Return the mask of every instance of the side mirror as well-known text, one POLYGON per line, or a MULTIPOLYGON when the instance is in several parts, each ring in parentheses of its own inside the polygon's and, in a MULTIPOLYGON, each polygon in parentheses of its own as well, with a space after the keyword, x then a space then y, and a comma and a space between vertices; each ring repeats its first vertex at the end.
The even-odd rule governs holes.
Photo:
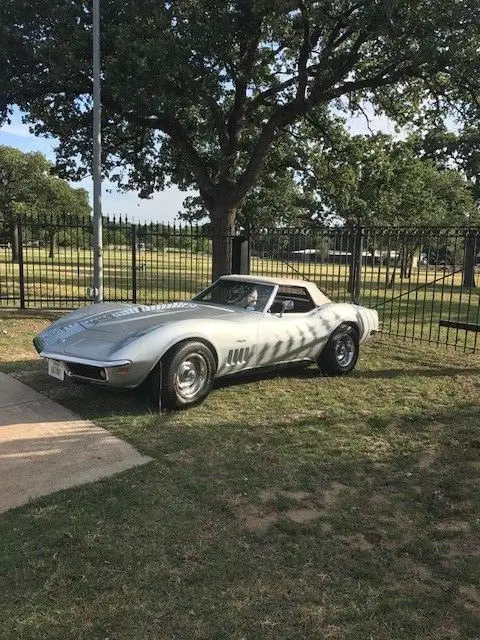
POLYGON ((290 299, 288 299, 282 301, 281 309, 281 313, 280 316, 283 316, 284 313, 288 311, 292 311, 294 308, 294 301, 290 299))

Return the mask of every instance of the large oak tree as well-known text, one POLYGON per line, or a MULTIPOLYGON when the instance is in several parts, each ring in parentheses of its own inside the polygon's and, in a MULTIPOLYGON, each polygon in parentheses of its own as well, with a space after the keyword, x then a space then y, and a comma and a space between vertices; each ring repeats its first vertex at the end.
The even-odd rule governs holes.
MULTIPOLYGON (((159 0, 102 0, 102 46, 104 167, 119 183, 147 195, 169 183, 198 188, 216 235, 213 242, 213 276, 229 271, 230 248, 223 237, 233 231, 238 207, 254 184, 269 152, 286 130, 318 107, 341 101, 353 106, 366 97, 392 114, 406 115, 405 107, 442 109, 447 101, 467 101, 477 92, 471 81, 477 77, 480 22, 480 0, 319 0, 174 0, 166 3, 159 0)), ((92 81, 91 74, 91 3, 80 0, 3 0, 0 10, 1 59, 0 106, 4 117, 13 103, 27 112, 38 133, 51 133, 59 137, 59 166, 70 175, 82 176, 91 160, 92 81)))

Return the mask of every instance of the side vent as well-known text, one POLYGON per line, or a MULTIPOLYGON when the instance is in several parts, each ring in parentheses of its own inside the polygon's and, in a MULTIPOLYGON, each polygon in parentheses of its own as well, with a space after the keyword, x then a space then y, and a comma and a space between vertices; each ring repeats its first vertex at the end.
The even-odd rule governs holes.
POLYGON ((227 365, 234 366, 240 364, 245 364, 248 360, 250 350, 249 346, 245 348, 235 349, 229 351, 227 359, 227 365))

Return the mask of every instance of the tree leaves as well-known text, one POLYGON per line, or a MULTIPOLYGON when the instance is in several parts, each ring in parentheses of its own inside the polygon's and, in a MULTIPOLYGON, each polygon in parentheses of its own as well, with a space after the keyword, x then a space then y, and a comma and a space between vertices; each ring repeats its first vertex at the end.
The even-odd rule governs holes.
POLYGON ((383 134, 368 137, 343 135, 337 130, 337 134, 328 147, 320 145, 317 152, 311 148, 310 164, 304 175, 305 187, 318 192, 320 202, 324 202, 323 212, 327 211, 330 216, 346 222, 367 225, 435 225, 444 226, 470 223, 476 214, 476 208, 466 181, 459 172, 448 168, 439 169, 432 160, 419 157, 414 140, 397 141, 383 134))
MULTIPOLYGON (((122 184, 147 195, 171 182, 183 188, 196 187, 208 212, 229 220, 255 184, 270 153, 290 129, 319 108, 328 110, 338 99, 355 109, 364 99, 400 122, 439 123, 453 107, 466 112, 478 93, 477 73, 480 45, 480 0, 411 0, 407 1, 355 0, 178 0, 166 3, 155 0, 102 0, 102 49, 104 172, 122 173, 122 184)), ((0 115, 6 118, 13 103, 28 113, 39 134, 51 133, 59 137, 58 164, 65 176, 82 178, 91 162, 91 10, 82 0, 24 0, 3 0, 0 10, 1 65, 4 73, 0 82, 0 115)))
POLYGON ((74 189, 65 181, 53 174, 53 167, 41 153, 23 153, 16 149, 5 146, 0 146, 0 213, 6 218, 11 218, 18 214, 41 216, 47 215, 54 219, 70 217, 79 217, 88 216, 90 212, 88 200, 88 193, 83 189, 74 189))

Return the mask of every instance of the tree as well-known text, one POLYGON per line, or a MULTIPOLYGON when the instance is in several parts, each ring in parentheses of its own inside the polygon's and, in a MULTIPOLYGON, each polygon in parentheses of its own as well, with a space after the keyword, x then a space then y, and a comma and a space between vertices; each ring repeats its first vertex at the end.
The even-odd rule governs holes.
POLYGON ((18 215, 31 211, 35 208, 37 201, 37 194, 39 190, 39 184, 45 179, 50 166, 45 157, 39 153, 31 153, 25 154, 16 149, 5 146, 0 146, 0 211, 7 236, 11 245, 11 256, 12 262, 17 262, 19 254, 19 244, 17 220, 18 215))
MULTIPOLYGON (((215 231, 213 244, 213 276, 230 271, 230 244, 226 238, 232 233, 239 207, 255 183, 270 151, 290 128, 318 107, 341 103, 353 108, 366 98, 398 118, 424 107, 428 110, 476 94, 475 79, 480 25, 478 0, 394 1, 372 0, 204 0, 178 0, 171 2, 147 0, 102 1, 102 48, 104 169, 121 185, 147 195, 171 182, 183 188, 197 187, 215 231)), ((20 106, 39 132, 59 136, 58 165, 69 176, 81 177, 91 161, 92 84, 91 79, 91 5, 81 0, 66 3, 62 0, 3 0, 0 12, 1 61, 0 109, 5 118, 12 103, 20 106)))
POLYGON ((344 132, 337 132, 335 139, 331 139, 327 146, 324 140, 317 146, 310 145, 309 160, 305 167, 302 179, 305 189, 317 191, 320 208, 319 219, 323 220, 326 210, 329 216, 350 225, 364 225, 373 224, 378 226, 419 225, 446 225, 465 224, 475 216, 475 208, 467 183, 459 171, 438 167, 431 160, 419 157, 413 141, 394 140, 391 136, 383 134, 371 136, 350 136, 344 132))
MULTIPOLYGON (((444 128, 438 128, 422 137, 418 137, 416 141, 418 151, 428 158, 432 160, 441 168, 454 167, 463 174, 467 182, 470 193, 476 205, 475 212, 470 217, 469 222, 478 224, 479 220, 480 196, 480 131, 479 125, 475 122, 466 126, 458 132, 449 131, 444 128)), ((463 287, 470 289, 475 287, 475 268, 477 255, 480 248, 480 244, 478 240, 478 234, 472 229, 467 236, 465 250, 464 268, 462 283, 463 287)))
MULTIPOLYGON (((297 131, 295 137, 290 133, 277 143, 268 156, 260 172, 254 185, 237 208, 236 221, 239 226, 252 232, 257 229, 303 225, 317 207, 316 196, 310 191, 304 189, 300 178, 305 157, 305 145, 309 143, 304 131, 297 131)), ((205 219, 209 215, 201 196, 191 196, 184 201, 184 209, 180 215, 181 219, 192 221, 205 219)))
POLYGON ((77 224, 79 220, 87 219, 91 211, 87 192, 84 188, 76 189, 72 188, 65 180, 53 175, 49 175, 40 183, 37 198, 36 215, 44 218, 45 224, 46 243, 49 250, 49 257, 54 258, 56 250, 58 233, 62 229, 64 233, 73 224, 77 224))
POLYGON ((66 181, 52 175, 53 167, 41 153, 24 153, 14 148, 0 145, 0 222, 2 222, 11 245, 13 263, 19 260, 19 244, 17 218, 21 215, 25 217, 43 217, 45 223, 42 227, 42 233, 47 233, 49 237, 50 256, 52 257, 55 249, 55 238, 59 224, 64 226, 69 218, 89 215, 88 193, 83 189, 73 189, 66 181))
MULTIPOLYGON (((476 208, 464 177, 458 171, 450 169, 439 169, 432 160, 418 157, 414 140, 396 141, 390 136, 379 134, 375 136, 350 136, 338 129, 327 144, 323 139, 317 147, 310 147, 310 164, 305 168, 304 181, 306 188, 318 192, 318 198, 323 207, 319 217, 321 221, 327 210, 329 215, 352 229, 350 240, 351 267, 348 289, 352 293, 359 287, 356 279, 360 271, 355 267, 360 261, 362 247, 359 234, 354 231, 359 226, 372 224, 380 226, 465 225, 476 216, 476 208)), ((414 234, 410 234, 410 242, 403 245, 404 251, 398 256, 401 263, 401 274, 406 277, 411 271, 414 253, 420 249, 414 234)), ((396 273, 396 267, 392 275, 392 283, 396 273)))

